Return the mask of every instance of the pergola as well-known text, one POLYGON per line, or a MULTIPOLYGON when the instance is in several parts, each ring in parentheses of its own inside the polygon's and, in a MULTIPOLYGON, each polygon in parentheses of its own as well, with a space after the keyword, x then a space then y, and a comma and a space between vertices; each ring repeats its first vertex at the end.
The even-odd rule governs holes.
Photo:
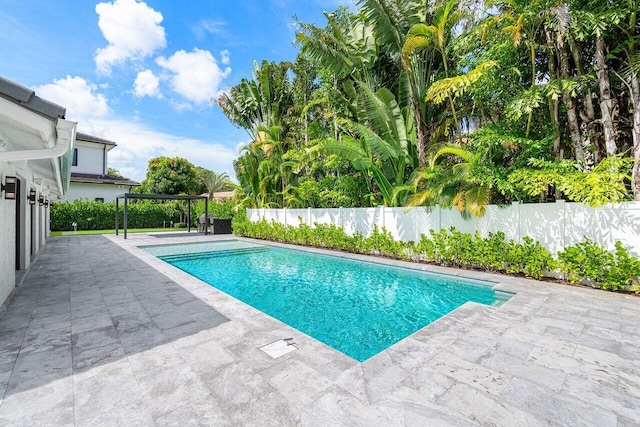
MULTIPOLYGON (((203 199, 205 200, 205 218, 208 222, 208 197, 199 195, 197 196, 185 196, 162 194, 142 194, 126 193, 118 196, 116 198, 115 223, 116 235, 119 235, 119 200, 124 198, 123 230, 124 228, 124 239, 127 239, 127 222, 128 200, 133 199, 169 200, 188 200, 188 219, 187 224, 188 232, 190 232, 190 228, 191 201, 203 199)), ((209 234, 207 225, 205 228, 205 235, 209 234)))

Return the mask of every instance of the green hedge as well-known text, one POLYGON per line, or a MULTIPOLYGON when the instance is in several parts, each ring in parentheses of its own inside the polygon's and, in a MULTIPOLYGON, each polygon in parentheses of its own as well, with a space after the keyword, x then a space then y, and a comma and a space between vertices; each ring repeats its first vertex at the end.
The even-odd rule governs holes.
MULTIPOLYGON (((54 203, 51 208, 51 231, 73 231, 73 222, 77 223, 78 230, 102 230, 115 228, 115 202, 102 203, 91 200, 81 200, 77 199, 73 203, 65 202, 54 203)), ((179 201, 169 201, 164 203, 150 200, 135 200, 128 203, 128 228, 159 228, 165 226, 169 227, 171 221, 179 223, 187 219, 187 202, 179 201)), ((231 201, 222 203, 211 200, 208 207, 210 213, 217 217, 224 218, 231 218, 233 213, 231 201)), ((196 226, 198 216, 205 212, 204 199, 191 203, 191 225, 196 226)), ((122 227, 124 208, 121 202, 119 207, 120 227, 122 227)))
POLYGON ((478 269, 509 274, 520 274, 539 279, 555 271, 564 272, 571 283, 587 283, 612 291, 640 291, 640 260, 630 255, 619 241, 616 245, 616 250, 613 254, 590 240, 567 248, 558 254, 557 260, 538 242, 528 237, 523 238, 523 243, 517 243, 512 240, 506 241, 504 232, 491 233, 486 237, 462 233, 453 228, 421 235, 420 242, 405 242, 396 240, 384 227, 381 231, 376 225, 370 237, 365 238, 360 232, 350 236, 341 228, 334 225, 317 224, 313 227, 301 223, 298 227, 288 226, 272 221, 251 222, 243 215, 236 215, 232 224, 234 234, 246 237, 346 251, 355 253, 379 255, 399 259, 434 263, 447 266, 478 269))
MULTIPOLYGON (((56 231, 68 231, 73 230, 73 222, 77 223, 78 230, 99 230, 115 228, 115 202, 106 203, 76 199, 73 203, 63 202, 53 204, 51 208, 51 230, 56 231)), ((129 203, 128 210, 128 227, 135 228, 149 228, 162 227, 164 220, 167 224, 171 221, 178 222, 180 213, 170 206, 144 200, 129 203)), ((119 208, 120 226, 122 226, 124 208, 121 203, 119 208)))

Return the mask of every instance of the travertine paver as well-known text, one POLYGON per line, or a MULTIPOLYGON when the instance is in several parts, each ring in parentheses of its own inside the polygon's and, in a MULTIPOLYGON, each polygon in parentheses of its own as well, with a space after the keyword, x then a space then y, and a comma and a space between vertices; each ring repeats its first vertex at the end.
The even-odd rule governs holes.
POLYGON ((235 425, 462 426, 485 425, 623 426, 640 425, 640 298, 529 280, 428 266, 419 268, 500 282, 496 288, 517 294, 500 308, 469 303, 363 363, 358 362, 139 250, 138 245, 220 239, 195 234, 191 237, 154 237, 150 235, 130 235, 128 239, 98 236, 52 238, 32 268, 0 323, 0 425, 144 425, 235 425), (299 349, 278 359, 269 358, 259 347, 290 337, 299 349))

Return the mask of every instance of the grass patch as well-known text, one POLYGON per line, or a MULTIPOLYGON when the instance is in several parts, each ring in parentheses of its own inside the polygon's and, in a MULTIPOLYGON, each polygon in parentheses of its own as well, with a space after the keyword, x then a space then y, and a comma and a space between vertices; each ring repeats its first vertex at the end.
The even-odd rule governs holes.
MULTIPOLYGON (((71 231, 52 231, 50 236, 63 236, 86 235, 94 235, 115 234, 115 229, 111 229, 109 230, 78 230, 77 232, 71 231)), ((187 228, 156 228, 134 229, 127 229, 127 233, 136 233, 159 232, 168 232, 183 231, 187 231, 187 228)), ((120 228, 120 233, 124 233, 124 230, 120 228)), ((197 231, 195 226, 191 228, 197 231)))

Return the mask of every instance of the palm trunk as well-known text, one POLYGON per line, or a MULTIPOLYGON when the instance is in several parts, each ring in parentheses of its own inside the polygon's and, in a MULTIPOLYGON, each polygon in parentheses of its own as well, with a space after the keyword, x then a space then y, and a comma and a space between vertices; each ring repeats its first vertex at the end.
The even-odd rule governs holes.
POLYGON ((631 77, 631 91, 633 107, 633 126, 632 130, 633 142, 633 154, 635 162, 632 173, 632 187, 634 195, 634 200, 640 201, 640 81, 637 75, 631 77))
MULTIPOLYGON (((338 140, 338 132, 337 117, 337 113, 334 108, 333 120, 334 134, 334 139, 337 140, 338 140)), ((338 77, 334 76, 334 90, 336 94, 337 92, 337 78, 338 77)))
POLYGON ((617 146, 615 136, 613 121, 613 102, 611 97, 611 93, 609 75, 606 68, 605 57, 605 44, 603 38, 599 37, 596 42, 595 62, 595 69, 598 81, 600 93, 600 106, 604 136, 605 151, 607 156, 614 156, 617 152, 617 146))
MULTIPOLYGON (((531 58, 531 62, 532 70, 531 68, 532 76, 532 80, 531 89, 536 85, 536 77, 535 58, 536 54, 534 42, 531 40, 530 52, 531 58)), ((529 138, 533 116, 533 110, 532 108, 528 115, 525 136, 527 138, 529 138)))
MULTIPOLYGON (((462 144, 462 134, 458 120, 456 111, 454 106, 453 99, 450 95, 449 97, 449 101, 452 114, 456 131, 458 133, 459 139, 460 144, 462 144)), ((444 49, 441 52, 443 60, 444 69, 445 73, 445 78, 448 78, 448 66, 446 56, 444 49)))
MULTIPOLYGON (((632 130, 633 142, 633 155, 635 161, 632 172, 632 188, 634 195, 634 200, 640 201, 640 80, 637 74, 632 74, 630 78, 631 94, 631 98, 633 109, 633 126, 632 130)), ((637 16, 637 5, 636 1, 630 0, 629 2, 630 10, 633 10, 629 17, 629 26, 631 33, 630 35, 632 40, 636 35, 635 31, 637 24, 636 18, 637 16)), ((630 61, 636 51, 636 43, 635 39, 628 48, 628 60, 630 61)))
POLYGON ((417 100, 413 99, 411 103, 416 123, 418 136, 418 147, 417 145, 418 153, 419 167, 422 168, 426 165, 426 152, 427 150, 425 134, 423 127, 421 113, 419 103, 417 100))
MULTIPOLYGON (((575 154, 575 158, 580 164, 584 164, 585 160, 585 154, 581 136, 575 99, 572 96, 570 90, 563 90, 563 101, 567 109, 567 116, 570 135, 575 154)), ((557 47, 560 64, 560 71, 562 79, 567 80, 571 77, 570 70, 569 57, 567 49, 567 44, 559 32, 557 38, 557 47)))

